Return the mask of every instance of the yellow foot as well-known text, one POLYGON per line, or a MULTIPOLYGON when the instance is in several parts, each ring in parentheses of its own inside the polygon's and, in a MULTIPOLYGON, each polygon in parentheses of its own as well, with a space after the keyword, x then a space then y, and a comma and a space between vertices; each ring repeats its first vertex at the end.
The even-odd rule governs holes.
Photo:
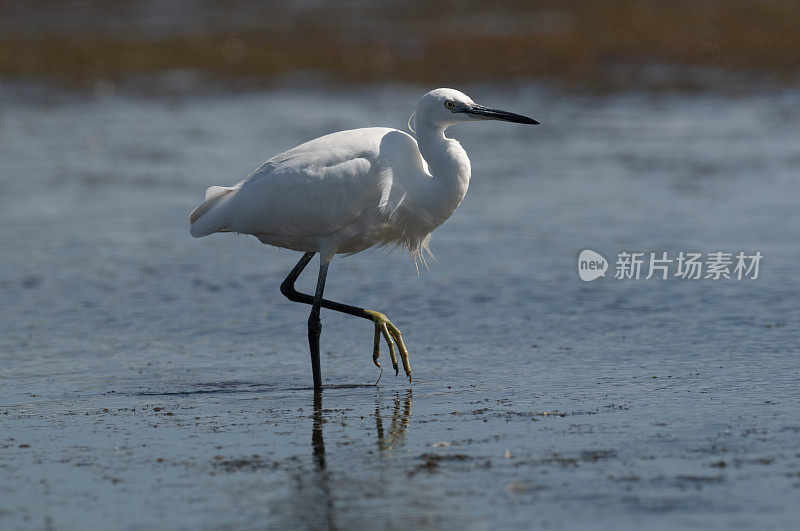
POLYGON ((379 312, 368 310, 364 310, 372 319, 375 324, 375 328, 373 358, 373 362, 377 367, 382 368, 378 362, 380 346, 380 338, 382 334, 388 345, 390 356, 396 375, 399 373, 398 363, 393 343, 397 344, 404 370, 411 382, 411 372, 409 354, 402 339, 400 330, 394 325, 389 320, 385 315, 379 312))

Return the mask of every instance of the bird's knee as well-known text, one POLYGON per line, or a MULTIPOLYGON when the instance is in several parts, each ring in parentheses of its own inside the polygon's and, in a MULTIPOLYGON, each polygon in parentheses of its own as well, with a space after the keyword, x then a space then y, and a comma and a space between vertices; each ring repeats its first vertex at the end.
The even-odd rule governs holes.
POLYGON ((299 293, 295 289, 293 283, 287 282, 283 282, 280 286, 280 291, 285 297, 291 301, 295 301, 297 297, 295 296, 299 293))
POLYGON ((309 317, 308 324, 309 334, 318 336, 321 332, 322 326, 319 312, 315 311, 312 311, 309 317))

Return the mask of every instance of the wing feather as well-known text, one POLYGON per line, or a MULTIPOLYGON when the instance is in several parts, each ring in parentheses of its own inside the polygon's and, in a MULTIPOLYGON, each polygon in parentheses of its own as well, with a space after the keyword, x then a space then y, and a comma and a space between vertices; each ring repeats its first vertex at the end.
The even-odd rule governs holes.
POLYGON ((316 236, 330 234, 357 218, 368 205, 368 199, 371 194, 370 177, 372 165, 368 159, 359 157, 331 165, 316 164, 312 166, 275 168, 267 173, 256 175, 244 182, 228 207, 231 211, 230 229, 236 232, 252 234, 273 234, 287 236, 316 236))
POLYGON ((383 128, 368 128, 340 132, 318 138, 275 156, 264 163, 249 176, 233 187, 211 187, 207 192, 207 201, 192 213, 192 236, 202 236, 218 231, 229 231, 251 234, 271 234, 285 236, 320 236, 330 234, 353 222, 367 209, 376 207, 381 199, 380 147, 382 138, 393 129, 383 128))

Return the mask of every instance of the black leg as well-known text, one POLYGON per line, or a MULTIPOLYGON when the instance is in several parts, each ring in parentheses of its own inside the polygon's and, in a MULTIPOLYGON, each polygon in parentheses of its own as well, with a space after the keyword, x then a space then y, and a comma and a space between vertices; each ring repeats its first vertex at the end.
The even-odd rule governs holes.
POLYGON ((311 352, 315 389, 321 389, 321 375, 319 357, 319 337, 321 333, 320 308, 325 308, 372 321, 375 325, 373 356, 373 362, 377 367, 381 367, 378 361, 380 336, 383 335, 389 348, 389 352, 395 373, 399 371, 394 349, 393 341, 398 345, 403 362, 403 366, 407 376, 411 378, 409 354, 402 340, 400 331, 388 320, 384 314, 328 300, 322 297, 329 262, 320 265, 320 272, 316 291, 314 296, 298 292, 294 285, 297 279, 313 257, 316 252, 306 252, 282 283, 280 287, 282 294, 292 301, 313 305, 309 321, 309 340, 311 352))
POLYGON ((321 333, 322 326, 320 318, 320 310, 322 298, 329 262, 321 258, 320 261, 320 267, 316 291, 313 299, 311 311, 308 322, 308 334, 311 357, 314 385, 314 389, 318 390, 322 389, 319 342, 321 333))
MULTIPOLYGON (((282 294, 291 301, 308 304, 313 304, 315 298, 310 295, 298 292, 294 285, 297 279, 315 254, 314 252, 307 252, 301 258, 297 264, 282 283, 280 287, 282 294)), ((364 309, 328 300, 323 298, 320 302, 320 307, 363 318, 372 321, 373 317, 364 309)))
POLYGON ((293 269, 281 284, 280 289, 283 295, 293 302, 304 302, 310 304, 313 302, 313 297, 297 292, 294 287, 294 283, 316 253, 312 252, 306 252, 301 258, 293 269), (301 299, 296 296, 302 296, 305 299, 301 299))

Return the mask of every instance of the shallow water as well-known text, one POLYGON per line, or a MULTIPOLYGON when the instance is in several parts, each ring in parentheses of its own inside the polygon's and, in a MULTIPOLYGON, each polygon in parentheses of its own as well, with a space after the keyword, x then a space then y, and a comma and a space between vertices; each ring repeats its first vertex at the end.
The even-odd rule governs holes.
MULTIPOLYGON (((0 449, 0 526, 7 528, 88 528, 352 527, 503 528, 786 528, 796 523, 800 473, 798 253, 798 92, 772 93, 739 98, 686 94, 625 94, 602 97, 559 93, 536 87, 468 87, 476 101, 532 115, 544 125, 468 124, 451 129, 472 156, 473 176, 469 194, 455 216, 433 234, 431 268, 418 275, 406 256, 372 252, 333 261, 325 296, 383 311, 402 329, 413 358, 414 384, 386 372, 376 387, 370 323, 323 311, 323 375, 327 389, 313 396, 305 327, 309 307, 288 303, 277 288, 300 255, 261 246, 254 238, 219 235, 193 241, 186 218, 209 184, 233 184, 266 157, 319 134, 364 125, 404 125, 420 87, 374 87, 350 92, 279 88, 245 93, 158 97, 101 91, 98 98, 9 83, 0 86, 0 250, 0 449), (612 274, 588 284, 578 279, 575 259, 587 247, 612 259, 620 251, 759 251, 765 256, 758 280, 615 280, 612 274)), ((310 291, 315 276, 311 267, 298 285, 310 291)))

